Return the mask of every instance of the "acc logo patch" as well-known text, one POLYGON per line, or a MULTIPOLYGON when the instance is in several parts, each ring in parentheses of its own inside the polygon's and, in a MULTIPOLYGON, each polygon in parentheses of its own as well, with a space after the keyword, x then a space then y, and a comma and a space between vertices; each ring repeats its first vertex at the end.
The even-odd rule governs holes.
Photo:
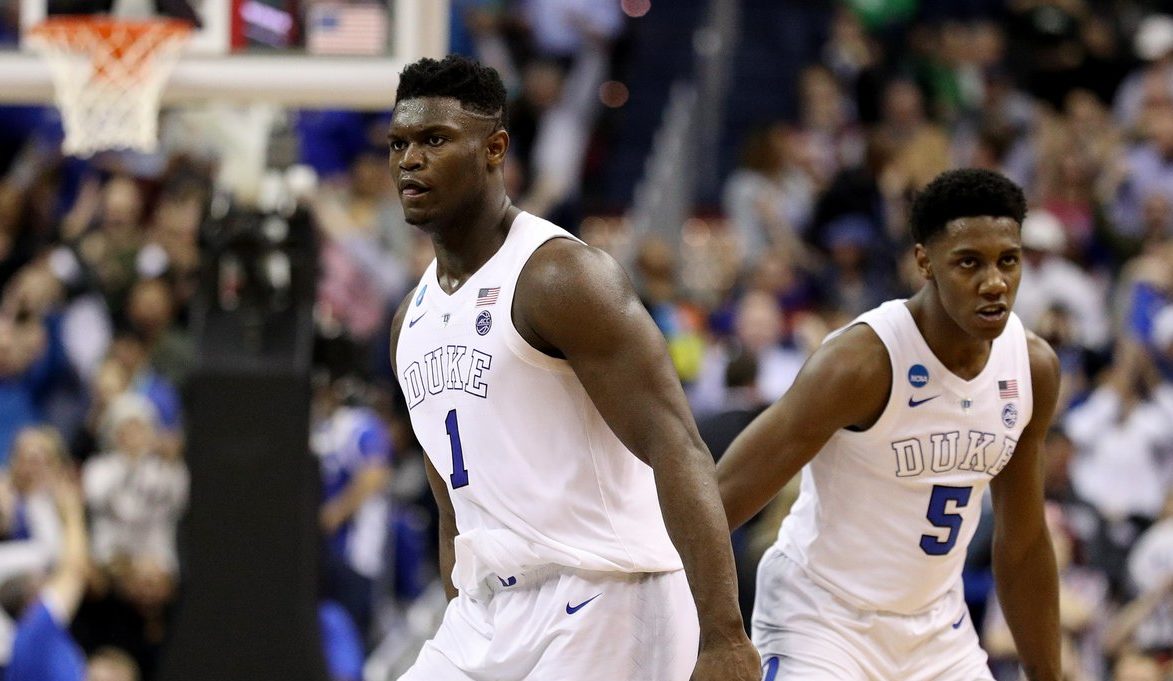
POLYGON ((478 334, 483 336, 490 332, 492 324, 492 318, 490 312, 487 310, 483 310, 478 315, 475 322, 475 327, 478 334))
POLYGON ((929 380, 929 373, 926 367, 920 364, 915 364, 908 369, 908 382, 915 388, 920 388, 926 386, 929 380))
POLYGON ((1014 403, 1006 403, 1003 408, 1001 414, 1002 422, 1006 428, 1012 428, 1016 425, 1018 418, 1018 409, 1014 403))

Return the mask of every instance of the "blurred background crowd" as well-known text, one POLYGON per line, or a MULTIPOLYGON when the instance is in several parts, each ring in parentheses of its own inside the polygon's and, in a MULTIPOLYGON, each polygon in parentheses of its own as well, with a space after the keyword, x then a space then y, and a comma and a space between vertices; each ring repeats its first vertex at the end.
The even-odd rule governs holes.
MULTIPOLYGON (((713 143, 689 162, 705 167, 688 216, 671 231, 642 229, 627 213, 666 107, 669 81, 690 75, 707 1, 453 0, 452 48, 497 67, 511 92, 509 186, 516 203, 569 229, 623 261, 663 333, 705 438, 716 458, 755 414, 781 395, 824 335, 866 309, 919 288, 904 218, 912 195, 938 173, 957 166, 1000 170, 1025 188, 1031 210, 1023 226, 1024 270, 1015 310, 1062 358, 1060 409, 1046 446, 1048 514, 1060 566, 1066 680, 1166 681, 1173 678, 1173 2, 1126 0, 831 0, 740 2, 724 97, 698 106, 723 112, 713 143)), ((163 151, 155 154, 106 153, 85 161, 60 155, 60 118, 51 107, 2 107, 0 113, 0 593, 6 609, 19 609, 20 591, 1 586, 49 570, 64 545, 59 479, 79 472, 88 530, 87 588, 73 623, 72 636, 125 679, 151 679, 183 584, 184 548, 179 530, 188 496, 182 395, 196 349, 187 324, 198 285, 202 232, 214 186, 216 159, 187 137, 180 117, 164 111, 163 151)), ((387 112, 287 111, 283 146, 319 179, 303 199, 315 217, 319 254, 311 449, 321 461, 321 621, 335 679, 387 679, 430 632, 444 599, 436 585, 434 513, 421 458, 389 368, 389 316, 432 258, 428 241, 403 222, 385 159, 387 112)), ((968 556, 966 596, 998 679, 1017 679, 1013 645, 991 589, 988 522, 968 556)), ((735 538, 747 619, 757 562, 797 491, 790 488, 735 538)), ((0 666, 12 644, 12 624, 0 619, 0 666)))

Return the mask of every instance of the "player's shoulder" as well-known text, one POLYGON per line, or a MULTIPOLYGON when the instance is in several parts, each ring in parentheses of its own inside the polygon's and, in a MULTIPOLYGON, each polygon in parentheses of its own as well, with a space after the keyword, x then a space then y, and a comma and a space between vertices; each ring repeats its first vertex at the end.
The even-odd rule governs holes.
POLYGON ((617 296, 630 287, 630 282, 623 268, 609 253, 572 238, 555 237, 548 240, 536 248, 520 272, 518 280, 518 301, 527 299, 558 305, 574 305, 576 301, 586 301, 596 297, 617 296))
POLYGON ((887 375, 891 373, 888 349, 878 334, 868 323, 856 322, 829 337, 813 355, 812 359, 818 358, 830 369, 862 377, 887 375))
POLYGON ((845 399, 883 396, 885 400, 890 389, 892 374, 888 350, 876 331, 868 323, 855 323, 836 333, 822 344, 811 356, 803 370, 811 380, 806 383, 820 390, 840 391, 845 399))

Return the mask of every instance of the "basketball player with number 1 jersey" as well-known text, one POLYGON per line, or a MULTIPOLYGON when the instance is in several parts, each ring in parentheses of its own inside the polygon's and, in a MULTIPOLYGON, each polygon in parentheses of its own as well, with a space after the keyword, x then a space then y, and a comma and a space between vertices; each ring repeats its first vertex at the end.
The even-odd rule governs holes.
POLYGON ((513 207, 505 193, 502 169, 508 145, 502 83, 495 71, 462 58, 423 59, 402 71, 389 136, 391 169, 399 187, 406 220, 431 236, 437 256, 398 310, 392 328, 392 361, 416 435, 427 456, 428 478, 439 507, 441 570, 450 601, 439 629, 400 681, 757 681, 760 663, 738 615, 732 553, 711 457, 701 443, 661 336, 615 261, 551 223, 513 207))
POLYGON ((1042 443, 1055 408, 1059 362, 1048 344, 1025 329, 1011 310, 1019 282, 1024 198, 1019 187, 995 172, 967 169, 943 173, 916 197, 910 214, 916 261, 925 284, 911 299, 886 302, 830 336, 805 364, 791 389, 739 435, 719 464, 718 483, 732 528, 756 514, 801 468, 801 492, 776 541, 760 562, 752 631, 769 681, 993 681, 962 596, 961 571, 969 543, 977 527, 986 488, 991 488, 995 520, 994 565, 996 589, 1028 679, 1060 680, 1057 570, 1044 519, 1042 443))

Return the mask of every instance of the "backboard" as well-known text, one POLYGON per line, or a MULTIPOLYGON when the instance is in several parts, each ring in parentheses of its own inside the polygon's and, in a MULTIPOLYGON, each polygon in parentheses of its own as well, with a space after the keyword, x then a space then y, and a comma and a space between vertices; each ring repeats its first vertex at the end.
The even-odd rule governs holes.
MULTIPOLYGON (((286 8, 287 0, 162 0, 160 6, 189 6, 202 23, 176 67, 163 93, 164 105, 200 104, 211 100, 246 104, 260 102, 292 107, 368 109, 390 109, 399 71, 409 62, 424 56, 442 57, 448 50, 450 0, 377 0, 361 6, 350 0, 319 0, 300 4, 309 7, 304 14, 286 8), (372 14, 351 12, 353 8, 367 9, 386 8, 382 33, 372 32, 372 14), (361 50, 347 49, 347 45, 362 45, 361 50)), ((48 66, 22 42, 18 50, 0 51, 0 103, 50 103, 54 97, 48 66)), ((20 0, 20 25, 23 32, 46 17, 57 0, 20 0)), ((64 5, 82 6, 90 0, 72 0, 64 5)), ((132 0, 153 6, 156 0, 132 0)))

